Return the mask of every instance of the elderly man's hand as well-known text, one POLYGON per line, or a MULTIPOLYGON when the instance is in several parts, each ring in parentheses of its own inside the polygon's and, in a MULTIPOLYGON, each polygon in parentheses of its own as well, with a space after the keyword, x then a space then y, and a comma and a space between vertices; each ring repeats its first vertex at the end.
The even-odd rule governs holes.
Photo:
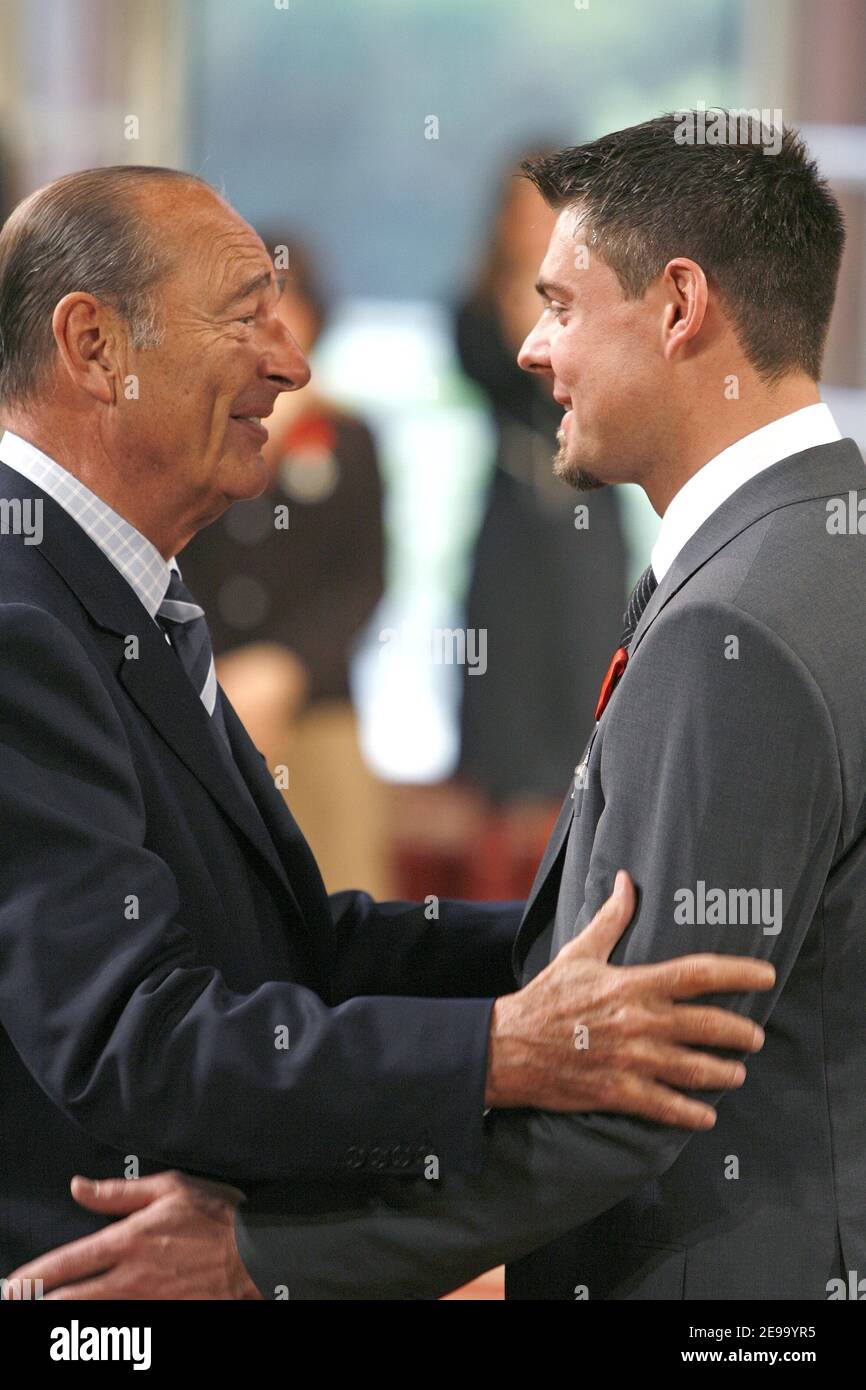
POLYGON ((15 1298, 15 1285, 42 1280, 44 1298, 56 1300, 241 1300, 261 1298, 236 1250, 234 1212, 244 1195, 233 1187, 169 1171, 141 1179, 92 1181, 79 1176, 72 1179, 72 1193, 78 1203, 91 1211, 128 1218, 37 1258, 8 1275, 9 1297, 15 1298))
POLYGON ((694 1049, 696 1045, 745 1053, 758 1051, 764 1043, 764 1031, 750 1019, 721 1008, 680 1002, 720 992, 768 991, 776 981, 773 965, 755 958, 702 954, 641 966, 610 966, 607 959, 633 916, 637 897, 629 874, 619 871, 612 894, 583 931, 560 951, 551 963, 520 991, 497 999, 492 1012, 485 1105, 498 1108, 530 1107, 565 1112, 603 1111, 635 1114, 662 1124, 694 1129, 711 1128, 717 1118, 713 1107, 683 1094, 680 1090, 719 1091, 741 1086, 747 1073, 743 1064, 694 1049))

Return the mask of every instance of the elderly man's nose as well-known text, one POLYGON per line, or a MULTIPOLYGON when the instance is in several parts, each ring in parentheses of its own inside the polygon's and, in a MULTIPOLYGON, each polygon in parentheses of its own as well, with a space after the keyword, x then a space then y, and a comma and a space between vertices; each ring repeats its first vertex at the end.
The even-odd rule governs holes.
POLYGON ((310 366, 303 352, 287 327, 279 321, 279 341, 270 357, 268 375, 284 382, 283 390, 297 390, 307 385, 311 375, 310 366))

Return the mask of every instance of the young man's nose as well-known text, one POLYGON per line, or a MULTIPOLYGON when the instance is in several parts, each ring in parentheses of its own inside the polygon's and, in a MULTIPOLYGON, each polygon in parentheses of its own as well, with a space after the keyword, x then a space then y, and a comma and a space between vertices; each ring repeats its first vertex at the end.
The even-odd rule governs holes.
POLYGON ((548 346, 537 325, 528 334, 517 356, 517 363, 525 372, 551 372, 548 346))

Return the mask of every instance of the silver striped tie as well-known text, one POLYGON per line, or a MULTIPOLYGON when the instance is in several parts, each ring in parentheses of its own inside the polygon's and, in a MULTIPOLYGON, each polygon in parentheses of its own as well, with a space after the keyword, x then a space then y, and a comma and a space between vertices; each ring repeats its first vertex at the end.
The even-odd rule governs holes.
POLYGON ((210 637, 203 609, 197 604, 176 570, 172 570, 169 587, 157 615, 160 624, 167 633, 174 649, 201 700, 227 746, 228 739, 217 698, 218 688, 210 637))

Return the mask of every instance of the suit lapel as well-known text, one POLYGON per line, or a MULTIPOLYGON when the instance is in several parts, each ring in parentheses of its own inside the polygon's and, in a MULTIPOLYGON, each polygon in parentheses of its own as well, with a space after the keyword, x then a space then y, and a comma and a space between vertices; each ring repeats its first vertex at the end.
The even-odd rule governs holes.
POLYGON ((136 632, 139 639, 139 656, 134 661, 121 657, 118 675, 120 682, 150 724, 204 787, 250 844, 277 875, 294 900, 294 894, 273 842, 253 801, 235 781, 203 705, 176 656, 164 639, 160 630, 142 607, 142 622, 136 632))
POLYGON ((545 926, 547 915, 545 909, 555 902, 558 891, 560 860, 567 842, 574 816, 574 803, 570 787, 546 847, 528 898, 512 950, 512 964, 516 978, 520 978, 523 961, 534 939, 545 926))
MULTIPOLYGON (((574 783, 572 779, 546 846, 529 895, 514 943, 512 959, 515 973, 519 975, 523 959, 536 934, 543 928, 545 917, 544 906, 549 904, 550 893, 546 891, 557 867, 571 829, 575 812, 574 783)), ((597 725, 591 734, 582 759, 587 760, 597 732, 597 725)))
POLYGON ((781 507, 837 495, 866 487, 866 469, 858 447, 852 439, 843 439, 826 445, 820 445, 784 459, 761 472, 739 488, 717 509, 688 541, 649 600, 636 629, 628 652, 631 660, 652 624, 669 601, 700 568, 741 532, 781 507))
POLYGON ((304 917, 309 916, 313 904, 326 902, 327 892, 316 861, 302 832, 273 781, 264 757, 255 746, 226 696, 220 689, 224 718, 238 769, 256 804, 257 809, 282 862, 291 862, 291 887, 304 905, 304 917))
MULTIPOLYGON (((227 765, 206 711, 176 656, 126 580, 74 519, 36 484, 0 462, 0 496, 41 499, 43 516, 42 539, 38 548, 100 629, 116 636, 117 673, 119 681, 143 715, 272 870, 302 914, 273 840, 251 797, 246 797, 227 765)), ((291 826, 295 826, 268 777, 271 793, 278 798, 291 826)), ((272 804, 268 813, 272 819, 276 813, 272 804)))

